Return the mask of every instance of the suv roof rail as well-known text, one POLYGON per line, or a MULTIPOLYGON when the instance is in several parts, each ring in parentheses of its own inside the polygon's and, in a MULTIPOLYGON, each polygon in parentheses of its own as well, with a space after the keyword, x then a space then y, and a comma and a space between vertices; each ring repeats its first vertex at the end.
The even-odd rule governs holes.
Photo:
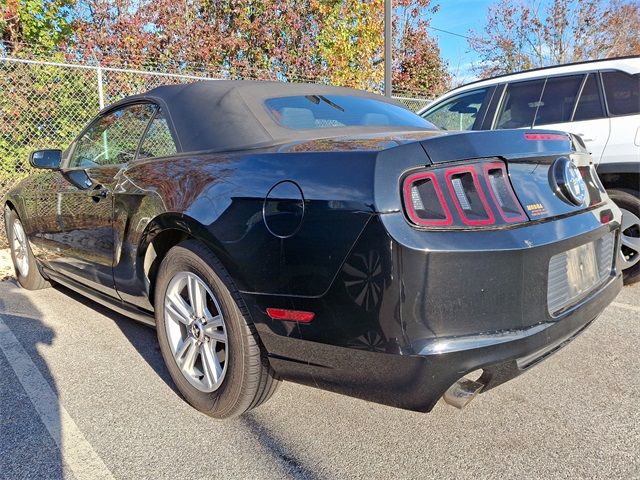
POLYGON ((478 83, 490 80, 507 77, 519 74, 546 70, 568 66, 596 63, 619 60, 630 59, 640 59, 640 55, 627 55, 629 56, 624 56, 582 61, 540 67, 508 73, 498 75, 487 78, 475 80, 471 82, 461 85, 455 88, 464 87, 478 83))

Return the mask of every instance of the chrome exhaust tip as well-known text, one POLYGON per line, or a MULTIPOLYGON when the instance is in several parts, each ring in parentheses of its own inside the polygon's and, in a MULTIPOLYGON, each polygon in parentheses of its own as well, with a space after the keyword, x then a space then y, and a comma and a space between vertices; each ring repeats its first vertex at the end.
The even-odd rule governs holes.
POLYGON ((444 401, 448 404, 459 409, 462 409, 473 400, 478 393, 483 389, 484 384, 464 377, 457 381, 447 390, 443 396, 444 401))

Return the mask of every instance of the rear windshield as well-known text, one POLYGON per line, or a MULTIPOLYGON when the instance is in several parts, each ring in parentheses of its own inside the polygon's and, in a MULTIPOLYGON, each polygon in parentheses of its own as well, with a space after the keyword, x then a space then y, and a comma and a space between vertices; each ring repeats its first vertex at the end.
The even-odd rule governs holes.
POLYGON ((265 101, 266 108, 277 123, 287 128, 298 130, 309 129, 334 128, 354 126, 392 126, 413 127, 423 129, 435 129, 435 126, 421 117, 404 108, 378 100, 367 98, 349 96, 321 95, 309 95, 305 96, 293 96, 274 98, 265 101))

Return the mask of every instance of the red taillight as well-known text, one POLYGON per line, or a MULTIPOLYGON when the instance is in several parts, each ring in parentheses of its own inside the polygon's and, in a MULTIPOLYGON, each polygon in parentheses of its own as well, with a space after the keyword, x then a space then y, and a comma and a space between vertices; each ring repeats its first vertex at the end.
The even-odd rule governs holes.
POLYGON ((514 191, 511 187, 504 162, 492 162, 484 165, 484 174, 492 200, 497 207, 500 214, 504 221, 508 223, 523 221, 527 218, 515 195, 514 191))
POLYGON ((444 226, 452 224, 452 217, 435 174, 431 172, 420 172, 409 176, 405 181, 404 186, 404 194, 406 209, 410 219, 415 223, 422 226, 444 226))
POLYGON ((526 140, 537 141, 546 141, 550 140, 565 141, 569 141, 569 137, 567 135, 557 134, 532 133, 525 133, 524 135, 526 140))
POLYGON ((303 323, 309 323, 314 319, 315 315, 313 312, 301 311, 284 309, 274 308, 267 308, 267 313, 270 318, 278 320, 293 321, 303 323))
POLYGON ((527 217, 518 200, 511 186, 505 163, 492 159, 488 161, 477 161, 472 164, 412 173, 405 178, 403 184, 403 198, 408 219, 417 226, 440 228, 482 227, 527 221, 527 217), (445 183, 447 188, 440 188, 445 183))
POLYGON ((446 170, 445 176, 451 197, 463 223, 467 225, 474 226, 491 225, 495 223, 495 218, 488 204, 483 191, 479 183, 475 167, 471 166, 465 166, 446 170))

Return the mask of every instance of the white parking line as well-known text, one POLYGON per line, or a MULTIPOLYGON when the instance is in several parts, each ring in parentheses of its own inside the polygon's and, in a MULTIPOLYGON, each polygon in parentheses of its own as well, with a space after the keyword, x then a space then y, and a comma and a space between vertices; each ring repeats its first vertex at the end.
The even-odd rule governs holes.
POLYGON ((615 307, 635 312, 640 313, 640 307, 617 302, 612 302, 611 305, 615 307))
POLYGON ((40 418, 60 450, 64 462, 71 470, 74 476, 79 479, 114 479, 113 475, 85 438, 72 418, 61 404, 57 396, 12 332, 0 316, 0 349, 4 354, 35 408, 40 418))

